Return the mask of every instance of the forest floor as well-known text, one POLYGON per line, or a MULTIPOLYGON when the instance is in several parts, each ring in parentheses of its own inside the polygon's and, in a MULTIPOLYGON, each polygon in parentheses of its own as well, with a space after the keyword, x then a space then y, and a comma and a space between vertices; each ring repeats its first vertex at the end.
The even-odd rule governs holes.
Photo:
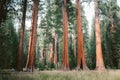
POLYGON ((0 75, 0 80, 120 80, 120 70, 114 70, 98 71, 93 70, 87 71, 58 71, 52 70, 54 71, 43 71, 27 72, 1 72, 0 75))

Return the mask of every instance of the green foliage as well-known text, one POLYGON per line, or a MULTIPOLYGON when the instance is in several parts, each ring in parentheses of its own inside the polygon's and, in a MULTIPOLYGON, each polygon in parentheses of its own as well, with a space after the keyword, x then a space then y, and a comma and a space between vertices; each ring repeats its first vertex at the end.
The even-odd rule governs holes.
POLYGON ((22 66, 25 67, 27 59, 28 49, 29 38, 29 34, 27 30, 25 30, 24 35, 24 39, 23 48, 22 61, 22 66))
POLYGON ((14 28, 14 26, 12 20, 13 19, 9 19, 5 22, 4 23, 0 29, 0 47, 1 45, 0 52, 0 68, 15 68, 16 63, 17 53, 16 55, 18 48, 18 37, 14 28))
MULTIPOLYGON (((63 37, 63 24, 62 20, 63 22, 62 15, 62 2, 63 4, 62 0, 56 1, 58 0, 53 0, 51 1, 47 1, 46 5, 47 9, 48 10, 43 10, 45 9, 41 10, 46 12, 46 14, 44 14, 44 18, 43 16, 41 22, 39 29, 41 29, 41 35, 42 33, 41 37, 43 37, 43 40, 41 42, 43 41, 44 47, 46 47, 46 49, 51 42, 52 44, 52 29, 55 29, 55 31, 58 36, 59 40, 58 39, 59 43, 58 51, 59 57, 58 55, 59 59, 58 58, 59 62, 59 65, 61 65, 62 59, 62 49, 63 41, 62 43, 63 37)), ((71 0, 67 0, 67 7, 66 5, 68 16, 68 22, 69 28, 68 26, 69 34, 67 35, 72 35, 72 33, 75 37, 76 35, 76 9, 75 5, 77 4, 72 3, 72 1, 71 0)), ((88 23, 86 17, 84 15, 85 13, 82 7, 82 16, 83 22, 82 20, 83 25, 84 41, 85 45, 84 43, 85 51, 86 55, 87 55, 89 51, 89 46, 88 48, 89 44, 88 25, 87 25, 88 23)), ((75 57, 74 59, 73 48, 73 42, 71 42, 70 36, 69 38, 69 56, 70 64, 70 68, 73 69, 76 67, 76 62, 77 64, 75 57)))
POLYGON ((108 68, 108 66, 112 68, 118 68, 120 53, 119 55, 119 51, 120 45, 119 47, 120 43, 119 45, 120 38, 119 40, 118 34, 120 33, 119 30, 118 26, 120 26, 119 22, 120 18, 118 15, 118 13, 120 10, 120 9, 117 4, 117 1, 116 0, 114 1, 110 0, 112 1, 106 1, 108 0, 99 2, 99 7, 101 14, 102 18, 101 23, 101 29, 102 37, 102 41, 103 45, 102 43, 104 58, 106 67, 107 66, 108 68), (111 33, 112 20, 113 22, 113 23, 115 31, 114 34, 112 31, 111 33), (112 35, 115 37, 110 36, 112 35))
POLYGON ((74 55, 74 50, 73 46, 72 42, 73 44, 72 37, 70 35, 69 44, 69 61, 70 69, 75 69, 77 65, 77 59, 74 55))
MULTIPOLYGON (((106 68, 114 68, 112 69, 118 68, 120 54, 119 53, 120 46, 119 46, 120 44, 119 43, 120 39, 119 39, 118 35, 120 32, 118 27, 120 26, 119 22, 120 18, 118 14, 118 13, 120 9, 117 4, 116 0, 112 1, 114 0, 105 0, 101 1, 101 0, 98 3, 98 4, 100 15, 100 19, 101 33, 102 45, 102 49, 104 60, 104 61, 106 68), (115 32, 113 33, 109 30, 111 30, 111 25, 113 20, 114 29, 115 27, 115 32), (115 36, 113 37, 113 39, 111 35, 115 36)), ((87 56, 88 66, 92 69, 96 68, 95 67, 95 39, 94 28, 93 26, 91 30, 90 41, 90 47, 89 45, 90 49, 89 54, 87 54, 87 56)))
POLYGON ((95 45, 96 47, 95 42, 95 29, 94 22, 93 22, 90 36, 90 39, 89 48, 90 46, 89 51, 87 55, 87 64, 90 69, 95 69, 96 61, 96 50, 95 45))
POLYGON ((13 6, 15 2, 13 1, 15 0, 0 0, 0 26, 1 28, 1 23, 5 21, 9 15, 8 14, 8 13, 13 11, 14 10, 13 6))

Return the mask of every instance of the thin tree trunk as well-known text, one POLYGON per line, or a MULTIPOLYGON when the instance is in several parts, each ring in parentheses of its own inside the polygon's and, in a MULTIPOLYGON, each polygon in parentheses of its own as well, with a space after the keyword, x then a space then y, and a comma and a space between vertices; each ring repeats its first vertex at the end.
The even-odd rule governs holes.
POLYGON ((98 9, 98 0, 95 0, 95 27, 96 41, 96 69, 99 70, 105 70, 105 68, 103 58, 102 52, 101 39, 100 26, 99 14, 98 9))
POLYGON ((74 56, 76 59, 76 38, 74 34, 72 34, 72 38, 74 51, 74 56))
POLYGON ((33 30, 31 26, 30 33, 30 35, 28 48, 28 53, 27 58, 26 67, 27 69, 29 65, 30 67, 30 62, 31 56, 30 52, 31 48, 31 44, 32 34, 33 30))
POLYGON ((84 51, 84 44, 83 39, 82 26, 82 22, 81 13, 81 9, 80 0, 76 0, 77 14, 77 30, 78 44, 78 61, 77 68, 80 69, 81 64, 83 69, 88 69, 86 63, 86 61, 84 51))
POLYGON ((33 3, 33 7, 32 20, 32 24, 31 28, 32 26, 31 30, 32 28, 30 37, 29 42, 28 54, 28 58, 29 57, 27 61, 27 68, 31 70, 29 71, 33 71, 34 69, 34 56, 35 58, 34 54, 36 45, 36 37, 37 31, 36 33, 37 29, 37 25, 38 15, 38 0, 34 0, 33 3))
POLYGON ((44 67, 46 64, 46 48, 43 49, 43 55, 42 53, 43 59, 44 67))
POLYGON ((25 22, 26 14, 27 4, 27 0, 23 0, 24 2, 23 6, 23 10, 22 23, 20 34, 20 39, 19 43, 18 54, 17 67, 17 71, 21 71, 22 69, 22 58, 23 46, 24 36, 25 22))
POLYGON ((112 42, 116 42, 112 39, 114 39, 114 34, 112 34, 116 31, 115 30, 113 19, 112 15, 111 13, 110 18, 111 26, 110 31, 112 42))
POLYGON ((50 46, 50 63, 53 63, 53 46, 54 45, 50 46))
POLYGON ((64 0, 63 7, 63 69, 65 70, 69 70, 69 65, 68 52, 68 19, 66 6, 67 2, 68 1, 64 0))
POLYGON ((57 66, 57 53, 58 55, 57 50, 57 41, 58 37, 56 33, 54 39, 54 64, 56 68, 57 66))
MULTIPOLYGON (((65 57, 64 48, 64 38, 63 36, 63 41, 62 54, 62 69, 64 70, 65 61, 65 57)), ((64 28, 63 27, 63 29, 64 29, 64 28)), ((64 34, 63 35, 64 37, 64 34)))
POLYGON ((73 41, 74 51, 74 56, 76 59, 76 37, 73 37, 73 41))

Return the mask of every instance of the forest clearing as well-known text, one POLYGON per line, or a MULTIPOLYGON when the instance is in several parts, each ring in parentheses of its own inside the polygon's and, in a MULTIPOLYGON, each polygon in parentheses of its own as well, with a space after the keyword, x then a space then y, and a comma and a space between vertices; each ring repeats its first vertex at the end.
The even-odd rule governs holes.
POLYGON ((20 73, 16 72, 10 72, 12 73, 6 72, 5 74, 5 72, 1 74, 0 72, 0 80, 120 80, 120 76, 119 73, 120 75, 120 70, 114 70, 98 71, 93 70, 89 71, 58 71, 54 70, 52 71, 34 71, 33 73, 25 72, 18 72, 20 73))

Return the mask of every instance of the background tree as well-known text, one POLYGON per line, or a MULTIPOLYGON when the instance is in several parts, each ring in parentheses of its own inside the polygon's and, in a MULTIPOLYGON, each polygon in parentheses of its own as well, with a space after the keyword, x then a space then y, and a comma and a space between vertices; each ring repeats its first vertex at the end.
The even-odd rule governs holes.
POLYGON ((118 38, 114 36, 117 36, 117 33, 119 33, 119 31, 117 27, 118 27, 119 23, 118 20, 119 22, 119 15, 118 17, 119 8, 117 4, 117 1, 115 0, 114 1, 108 0, 110 1, 104 0, 106 1, 100 1, 99 4, 99 8, 101 12, 102 19, 101 22, 102 22, 101 25, 105 27, 101 27, 103 35, 102 33, 103 40, 101 41, 105 42, 103 44, 103 50, 104 48, 103 52, 105 57, 103 58, 106 60, 105 63, 107 67, 115 68, 119 68, 117 67, 119 63, 119 59, 118 56, 119 58, 119 53, 118 48, 119 48, 118 44, 119 46, 119 41, 115 40, 118 38), (104 30, 104 34, 103 32, 104 30), (106 58, 107 57, 109 58, 106 58))
POLYGON ((99 16, 98 3, 98 2, 99 1, 95 0, 95 28, 96 42, 96 69, 99 70, 104 70, 105 69, 103 57, 102 52, 101 38, 100 26, 100 22, 99 18, 100 20, 99 16))
POLYGON ((77 14, 77 32, 78 46, 78 63, 77 68, 80 69, 81 64, 82 66, 82 68, 85 69, 87 68, 85 56, 84 51, 84 44, 83 37, 82 28, 82 24, 81 11, 80 0, 76 0, 77 14))
POLYGON ((34 61, 35 53, 34 55, 36 43, 36 37, 37 31, 36 33, 37 29, 37 25, 38 15, 38 0, 34 0, 33 3, 33 8, 32 19, 31 32, 29 40, 29 44, 28 53, 28 58, 26 66, 29 70, 30 68, 30 71, 33 71, 34 69, 34 61))
POLYGON ((63 12, 63 56, 62 54, 63 58, 62 68, 65 70, 69 70, 69 60, 68 56, 69 58, 68 51, 68 23, 67 10, 66 6, 67 4, 67 0, 64 0, 62 8, 63 12))

